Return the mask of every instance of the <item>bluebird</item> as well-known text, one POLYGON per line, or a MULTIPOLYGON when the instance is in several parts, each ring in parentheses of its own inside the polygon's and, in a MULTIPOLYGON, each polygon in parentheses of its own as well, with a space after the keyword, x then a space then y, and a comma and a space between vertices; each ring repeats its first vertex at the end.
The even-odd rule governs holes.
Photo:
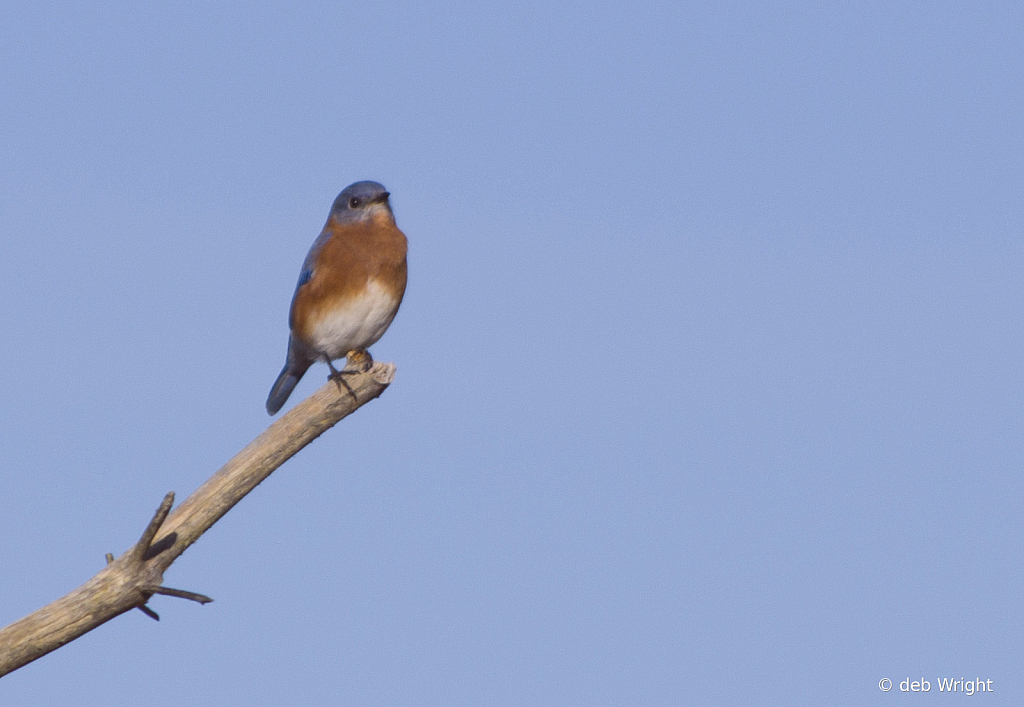
POLYGON ((271 390, 266 403, 267 412, 272 416, 280 410, 303 375, 314 362, 325 361, 331 370, 331 378, 345 384, 342 374, 368 370, 373 362, 367 349, 381 338, 393 320, 403 298, 407 280, 407 239, 396 224, 385 187, 373 181, 359 181, 345 188, 334 201, 325 226, 311 247, 303 263, 291 305, 289 319, 290 334, 286 362, 271 390), (332 361, 344 357, 348 360, 342 372, 336 370, 332 361))

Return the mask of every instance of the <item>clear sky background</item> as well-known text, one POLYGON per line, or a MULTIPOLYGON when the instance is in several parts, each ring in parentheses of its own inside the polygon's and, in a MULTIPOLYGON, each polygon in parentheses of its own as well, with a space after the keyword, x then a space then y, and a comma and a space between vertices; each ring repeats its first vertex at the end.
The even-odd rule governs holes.
MULTIPOLYGON (((0 7, 0 558, 0 624, 6 625, 81 584, 135 541, 166 491, 185 497, 269 423, 263 401, 285 358, 288 306, 302 260, 340 189, 361 178, 385 183, 410 246, 410 283, 400 314, 372 353, 399 368, 392 387, 275 472, 171 567, 165 583, 215 597, 208 606, 158 596, 159 624, 135 610, 0 681, 2 705, 576 705, 899 704, 899 680, 925 677, 939 703, 936 677, 993 679, 985 705, 1022 704, 1022 458, 1024 454, 1024 242, 1024 11, 1019 3, 824 3, 197 3, 171 8, 142 3, 11 2, 0 7)), ((323 384, 327 367, 313 367, 289 404, 323 384)))

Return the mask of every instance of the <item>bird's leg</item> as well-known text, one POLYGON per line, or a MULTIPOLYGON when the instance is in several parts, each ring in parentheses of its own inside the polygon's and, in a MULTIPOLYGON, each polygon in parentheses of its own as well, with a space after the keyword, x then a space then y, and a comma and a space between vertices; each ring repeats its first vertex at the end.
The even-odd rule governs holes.
POLYGON ((339 389, 343 386, 351 396, 353 400, 357 400, 357 397, 352 389, 343 377, 343 373, 354 373, 357 371, 349 371, 345 370, 339 371, 334 367, 332 362, 326 354, 323 357, 330 369, 331 373, 328 380, 334 380, 339 385, 339 389))

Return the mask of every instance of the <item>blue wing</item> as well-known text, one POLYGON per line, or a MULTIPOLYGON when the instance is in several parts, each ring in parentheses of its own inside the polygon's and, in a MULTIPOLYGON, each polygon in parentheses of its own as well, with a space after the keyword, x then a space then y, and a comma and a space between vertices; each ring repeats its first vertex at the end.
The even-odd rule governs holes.
POLYGON ((330 236, 330 232, 325 228, 320 234, 311 246, 303 262, 296 288, 296 293, 302 286, 310 281, 315 273, 315 269, 314 264, 318 253, 324 244, 330 236))

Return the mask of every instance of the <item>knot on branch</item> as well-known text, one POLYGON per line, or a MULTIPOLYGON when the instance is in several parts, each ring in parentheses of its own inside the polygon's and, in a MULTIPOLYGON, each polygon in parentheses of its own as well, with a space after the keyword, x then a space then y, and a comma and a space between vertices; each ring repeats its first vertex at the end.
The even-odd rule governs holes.
MULTIPOLYGON (((169 492, 164 498, 149 524, 138 541, 126 555, 126 570, 130 575, 142 578, 147 575, 145 563, 173 546, 177 539, 177 534, 172 532, 155 543, 153 541, 167 517, 173 504, 175 496, 174 492, 169 492)), ((209 597, 191 591, 169 588, 156 584, 143 582, 137 585, 140 603, 135 607, 153 619, 159 621, 159 615, 146 605, 154 593, 188 599, 203 604, 214 601, 209 597)), ((108 553, 106 557, 108 565, 114 561, 113 555, 108 553)))

